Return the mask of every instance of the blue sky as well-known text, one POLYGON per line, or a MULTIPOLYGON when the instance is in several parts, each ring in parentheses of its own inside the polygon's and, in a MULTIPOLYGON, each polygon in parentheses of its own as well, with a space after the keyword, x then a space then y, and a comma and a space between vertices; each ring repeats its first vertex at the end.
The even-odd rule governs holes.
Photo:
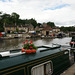
POLYGON ((12 14, 10 13, 15 12, 19 14, 21 19, 28 19, 33 18, 37 20, 37 22, 43 23, 44 22, 52 21, 53 22, 58 26, 71 26, 75 25, 75 0, 0 0, 0 11, 4 11, 2 12, 5 13, 12 14))
POLYGON ((69 4, 64 4, 51 8, 47 8, 50 10, 54 10, 63 8, 69 6, 69 4))
POLYGON ((12 0, 0 0, 0 1, 5 2, 9 1, 10 2, 12 0))

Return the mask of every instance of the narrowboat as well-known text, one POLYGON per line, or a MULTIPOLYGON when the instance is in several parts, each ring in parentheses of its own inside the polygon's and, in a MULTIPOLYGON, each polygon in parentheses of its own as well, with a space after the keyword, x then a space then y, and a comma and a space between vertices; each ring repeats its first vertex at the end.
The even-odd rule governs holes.
POLYGON ((55 45, 57 46, 51 46, 53 47, 47 46, 42 46, 38 47, 37 51, 35 52, 37 53, 26 54, 28 53, 24 53, 20 50, 22 49, 8 51, 6 52, 0 52, 0 75, 59 75, 70 66, 69 53, 68 47, 67 49, 66 47, 59 45, 55 45))
POLYGON ((70 42, 70 46, 73 48, 75 48, 75 36, 73 36, 70 42))

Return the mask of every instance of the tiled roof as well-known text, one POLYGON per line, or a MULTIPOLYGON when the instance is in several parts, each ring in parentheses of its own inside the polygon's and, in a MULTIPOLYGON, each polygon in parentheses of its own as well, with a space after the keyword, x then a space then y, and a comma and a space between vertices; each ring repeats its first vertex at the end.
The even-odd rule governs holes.
POLYGON ((5 25, 5 27, 18 27, 15 25, 5 25))
POLYGON ((47 25, 44 29, 43 27, 43 30, 52 30, 52 28, 51 27, 47 25))

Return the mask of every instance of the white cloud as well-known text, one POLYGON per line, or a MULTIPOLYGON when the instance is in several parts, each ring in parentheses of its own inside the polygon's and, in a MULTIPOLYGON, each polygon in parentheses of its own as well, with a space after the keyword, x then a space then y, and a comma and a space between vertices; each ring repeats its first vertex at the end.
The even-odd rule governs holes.
POLYGON ((37 21, 38 22, 42 22, 40 23, 45 22, 52 21, 57 25, 67 25, 65 26, 71 25, 75 25, 75 1, 73 0, 9 0, 11 1, 7 0, 4 2, 1 0, 0 1, 0 11, 7 12, 5 13, 9 13, 12 14, 10 13, 15 12, 19 14, 20 16, 20 18, 24 19, 28 18, 27 19, 31 18, 35 18, 37 21), (67 6, 64 5, 69 5, 67 6), (53 9, 55 10, 52 10, 53 9))

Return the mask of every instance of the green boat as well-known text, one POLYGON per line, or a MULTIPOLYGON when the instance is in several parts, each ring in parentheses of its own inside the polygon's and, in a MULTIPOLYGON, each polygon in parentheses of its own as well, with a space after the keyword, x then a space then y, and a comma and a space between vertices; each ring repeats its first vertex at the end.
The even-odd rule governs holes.
POLYGON ((37 49, 36 53, 29 54, 21 52, 21 49, 17 50, 15 50, 4 52, 0 52, 0 75, 59 75, 70 66, 69 53, 69 51, 67 47, 63 47, 60 45, 56 45, 58 46, 51 46, 53 47, 47 46, 42 46, 38 47, 38 51, 37 49))

